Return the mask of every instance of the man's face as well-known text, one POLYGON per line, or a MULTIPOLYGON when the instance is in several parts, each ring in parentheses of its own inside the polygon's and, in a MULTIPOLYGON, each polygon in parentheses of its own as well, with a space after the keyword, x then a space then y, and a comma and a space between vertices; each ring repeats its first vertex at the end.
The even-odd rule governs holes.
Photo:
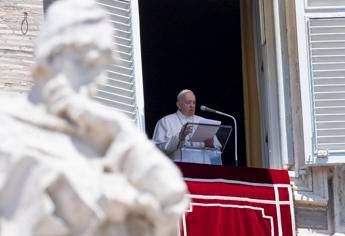
POLYGON ((191 92, 187 92, 177 102, 177 106, 181 112, 183 114, 186 116, 192 116, 195 114, 195 110, 196 100, 195 95, 191 92))

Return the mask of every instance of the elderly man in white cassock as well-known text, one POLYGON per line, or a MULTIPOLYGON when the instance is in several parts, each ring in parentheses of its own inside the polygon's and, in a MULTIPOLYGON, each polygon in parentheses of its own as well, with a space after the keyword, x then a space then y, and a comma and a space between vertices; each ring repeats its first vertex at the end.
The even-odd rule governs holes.
POLYGON ((160 119, 156 125, 153 136, 153 140, 161 151, 162 151, 174 161, 179 162, 188 162, 221 165, 221 160, 220 153, 221 145, 215 135, 213 138, 208 139, 203 142, 191 142, 189 139, 193 131, 193 126, 186 126, 187 123, 202 123, 203 117, 195 115, 196 99, 195 94, 190 89, 183 89, 177 96, 177 100, 176 104, 178 109, 176 113, 170 114, 160 119))

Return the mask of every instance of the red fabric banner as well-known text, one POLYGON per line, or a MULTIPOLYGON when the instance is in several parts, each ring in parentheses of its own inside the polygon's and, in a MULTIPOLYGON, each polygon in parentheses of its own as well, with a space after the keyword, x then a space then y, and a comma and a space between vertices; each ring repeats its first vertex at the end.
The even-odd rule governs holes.
POLYGON ((192 202, 181 222, 181 236, 211 236, 246 235, 250 236, 255 235, 261 235, 265 236, 270 235, 286 236, 295 235, 295 231, 293 207, 291 185, 290 187, 288 172, 284 170, 274 170, 255 168, 240 168, 182 163, 178 163, 189 189, 192 202))

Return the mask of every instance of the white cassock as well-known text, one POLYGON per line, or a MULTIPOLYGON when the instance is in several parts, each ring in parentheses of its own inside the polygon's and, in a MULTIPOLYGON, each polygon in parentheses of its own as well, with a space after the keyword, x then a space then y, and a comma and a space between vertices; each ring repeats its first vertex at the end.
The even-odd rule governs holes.
POLYGON ((167 155, 173 160, 179 162, 189 162, 198 163, 213 164, 222 165, 220 148, 222 147, 219 141, 215 136, 214 139, 214 144, 215 148, 211 149, 204 148, 204 142, 189 142, 188 139, 191 135, 187 135, 185 141, 179 141, 179 134, 182 127, 187 123, 199 123, 202 117, 195 115, 190 117, 183 115, 180 111, 176 111, 178 112, 166 116, 159 120, 156 125, 153 136, 153 140, 160 150, 162 151, 167 155))

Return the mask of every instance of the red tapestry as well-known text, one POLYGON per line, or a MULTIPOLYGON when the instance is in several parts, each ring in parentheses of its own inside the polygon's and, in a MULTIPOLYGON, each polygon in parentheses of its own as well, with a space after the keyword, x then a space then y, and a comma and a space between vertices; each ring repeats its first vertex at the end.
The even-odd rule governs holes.
POLYGON ((241 168, 179 163, 178 165, 182 171, 188 187, 192 201, 181 223, 181 236, 213 236, 244 235, 248 236, 259 235, 265 236, 270 235, 286 236, 295 235, 294 217, 291 186, 290 186, 288 173, 284 170, 272 170, 256 168, 241 168))

